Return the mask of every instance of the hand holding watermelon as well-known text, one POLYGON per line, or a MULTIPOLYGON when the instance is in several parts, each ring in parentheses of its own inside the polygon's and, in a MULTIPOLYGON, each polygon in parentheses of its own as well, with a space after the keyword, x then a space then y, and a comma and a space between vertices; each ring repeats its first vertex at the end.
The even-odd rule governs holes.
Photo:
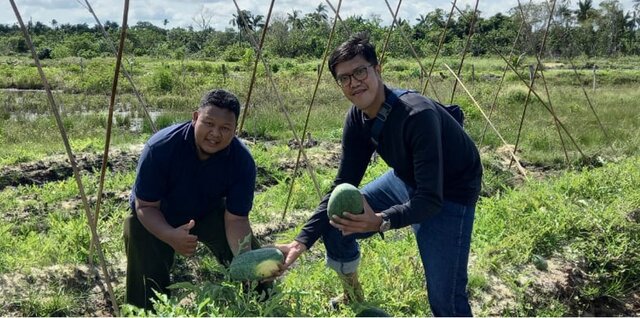
POLYGON ((288 244, 276 244, 276 248, 278 248, 285 256, 284 267, 285 271, 291 264, 293 264, 302 253, 307 250, 306 246, 299 242, 295 240, 288 244))
POLYGON ((379 230, 382 220, 380 213, 375 213, 363 196, 361 196, 363 212, 359 213, 344 212, 342 216, 334 215, 330 216, 330 224, 335 227, 341 230, 344 236, 356 233, 361 233, 376 232, 379 230))

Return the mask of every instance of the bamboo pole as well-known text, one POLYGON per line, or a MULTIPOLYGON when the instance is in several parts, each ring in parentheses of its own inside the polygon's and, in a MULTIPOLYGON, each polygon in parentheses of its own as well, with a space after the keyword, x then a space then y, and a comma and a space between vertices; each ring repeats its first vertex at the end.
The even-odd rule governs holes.
MULTIPOLYGON (((545 30, 543 36, 542 43, 538 52, 536 55, 536 60, 537 62, 534 69, 532 73, 533 73, 524 106, 516 139, 514 152, 517 152, 521 135, 523 125, 526 112, 528 105, 533 89, 535 82, 535 76, 541 63, 541 59, 540 57, 544 52, 546 45, 555 7, 556 2, 557 1, 553 0, 553 5, 546 24, 545 30)), ((545 103, 545 106, 551 113, 554 119, 558 121, 557 117, 554 112, 552 107, 548 106, 545 103)), ((560 133, 560 129, 558 129, 559 137, 560 137, 567 161, 568 161, 568 155, 564 146, 564 142, 560 133)), ((520 0, 518 0, 518 6, 522 16, 524 20, 525 15, 520 0)), ((545 89, 549 90, 546 86, 546 81, 543 81, 543 85, 545 85, 545 89)), ((560 126, 557 123, 556 126, 560 126)))
POLYGON ((260 61, 260 56, 264 42, 265 36, 267 31, 275 0, 272 0, 270 5, 265 24, 263 28, 258 48, 256 52, 257 55, 255 60, 250 83, 249 89, 245 106, 238 130, 239 135, 242 131, 243 127, 248 111, 249 106, 250 108, 250 102, 253 89, 259 61, 260 61))
MULTIPOLYGON (((330 33, 325 47, 325 51, 323 55, 323 60, 321 65, 319 69, 319 73, 316 82, 309 107, 307 108, 307 112, 302 134, 304 141, 304 136, 306 136, 311 110, 315 101, 321 78, 329 53, 330 49, 329 49, 335 33, 337 23, 339 19, 338 18, 337 13, 330 33)), ((293 193, 293 189, 296 178, 297 173, 304 144, 299 144, 299 149, 294 170, 291 181, 287 198, 284 211, 282 216, 282 220, 284 220, 286 216, 287 210, 293 193)), ((338 13, 341 7, 342 1, 343 0, 339 0, 337 10, 338 13)))
MULTIPOLYGON (((508 145, 504 138, 502 136, 486 114, 472 95, 467 89, 463 82, 459 78, 453 70, 446 64, 443 64, 455 78, 455 79, 471 99, 476 107, 477 107, 483 116, 490 126, 498 136, 504 145, 508 145)), ((517 168, 523 176, 528 182, 528 179, 526 171, 517 158, 514 151, 512 151, 507 147, 506 147, 510 154, 512 159, 517 163, 517 168)))
MULTIPOLYGON (((97 227, 99 218, 105 179, 108 161, 113 122, 113 115, 120 71, 122 64, 123 51, 126 35, 128 18, 129 0, 125 0, 123 16, 119 46, 116 56, 116 62, 109 105, 107 125, 104 150, 99 181, 99 185, 97 194, 95 212, 93 220, 93 227, 97 227)), ((92 255, 93 244, 90 250, 92 255)))
MULTIPOLYGON (((297 131, 294 126, 287 109, 278 91, 270 69, 266 60, 262 54, 256 54, 262 61, 265 67, 265 71, 270 82, 276 98, 280 106, 294 138, 294 142, 302 146, 303 144, 301 140, 298 136, 297 131)), ((302 150, 302 154, 307 164, 307 169, 311 177, 315 187, 316 192, 319 198, 321 198, 322 194, 320 190, 319 182, 318 182, 311 162, 306 155, 306 151, 302 150)), ((259 47, 256 41, 251 34, 247 33, 247 36, 251 42, 254 48, 254 50, 259 51, 259 47)), ((237 3, 237 0, 233 0, 234 4, 239 15, 244 22, 247 26, 247 22, 237 3)))
MULTIPOLYGON (((507 72, 509 68, 505 66, 497 89, 494 95, 492 103, 489 112, 489 116, 490 120, 497 105, 497 99, 502 88, 504 84, 504 80, 507 72)), ((521 34, 522 29, 524 25, 524 18, 519 25, 518 32, 515 38, 508 56, 509 60, 515 50, 517 43, 521 34)), ((485 135, 488 127, 488 123, 486 123, 480 138, 479 146, 482 147, 485 135)))
POLYGON ((107 268, 105 258, 101 246, 99 236, 95 227, 91 223, 92 217, 87 198, 85 193, 80 174, 73 152, 54 98, 48 81, 45 75, 31 39, 14 0, 9 0, 20 25, 22 31, 35 63, 44 86, 50 106, 55 118, 74 174, 83 205, 85 214, 91 233, 92 240, 96 246, 104 279, 113 307, 114 312, 116 316, 120 315, 117 302, 111 284, 111 279, 107 268))
MULTIPOLYGON (((425 95, 427 87, 430 82, 431 76, 440 52, 444 44, 445 35, 452 18, 454 9, 455 9, 457 0, 453 0, 452 7, 448 16, 448 18, 444 28, 440 36, 438 47, 430 68, 428 73, 426 79, 425 83, 421 92, 422 95, 425 95)), ((433 94, 435 95, 439 102, 441 102, 440 98, 437 97, 437 92, 433 94)), ((436 90, 432 83, 432 89, 436 90)))
POLYGON ((342 19, 338 12, 333 5, 329 0, 325 0, 325 1, 332 10, 338 19, 341 23, 340 25, 345 33, 346 34, 349 36, 351 36, 351 32, 348 27, 344 24, 342 19))
MULTIPOLYGON (((515 68, 505 57, 499 50, 494 47, 491 47, 497 55, 498 54, 509 67, 518 77, 522 81, 526 87, 530 89, 533 95, 535 96, 545 109, 551 113, 551 115, 555 117, 555 114, 551 111, 549 107, 539 95, 527 81, 515 68)), ((586 155, 582 151, 577 144, 575 140, 561 121, 556 117, 555 120, 557 120, 558 124, 571 140, 573 144, 584 159, 586 159, 586 155)))
MULTIPOLYGON (((121 68, 123 74, 129 83, 132 87, 134 94, 138 100, 142 107, 142 110, 146 117, 148 121, 153 132, 157 132, 157 128, 148 110, 148 106, 142 97, 135 84, 129 72, 123 64, 121 68)), ((85 8, 91 13, 100 29, 106 42, 110 47, 113 53, 117 56, 118 52, 112 41, 101 22, 95 13, 91 5, 88 0, 85 0, 86 6, 85 8)))
POLYGON ((590 99, 586 89, 585 88, 581 81, 580 76, 576 69, 575 65, 571 59, 569 59, 569 61, 571 65, 575 75, 579 82, 584 95, 590 108, 596 119, 604 135, 608 142, 608 144, 612 152, 614 152, 614 150, 612 144, 611 139, 600 119, 590 99))
POLYGON ((395 12, 392 12, 392 22, 389 28, 383 47, 381 55, 379 62, 380 64, 384 64, 384 59, 388 45, 393 29, 396 24, 397 20, 396 21, 399 10, 403 0, 399 0, 397 5, 396 8, 395 12))
MULTIPOLYGON (((479 0, 476 0, 471 22, 470 21, 469 32, 462 55, 459 67, 456 74, 456 77, 459 77, 470 45, 474 33, 477 13, 478 3, 479 5, 479 0)), ((453 103, 458 82, 454 80, 454 83, 450 100, 450 103, 453 103)), ((461 11, 461 15, 463 15, 461 11)))
MULTIPOLYGON (((421 70, 426 73, 425 67, 423 65, 411 42, 404 33, 401 28, 396 28, 397 31, 410 49, 421 70)), ((385 0, 386 5, 391 15, 393 16, 394 12, 389 3, 388 0, 385 0)), ((438 100, 440 100, 439 96, 437 94, 437 90, 436 92, 435 87, 432 86, 433 90, 434 90, 434 94, 438 100)), ((395 24, 395 20, 394 18, 394 22, 395 24)))

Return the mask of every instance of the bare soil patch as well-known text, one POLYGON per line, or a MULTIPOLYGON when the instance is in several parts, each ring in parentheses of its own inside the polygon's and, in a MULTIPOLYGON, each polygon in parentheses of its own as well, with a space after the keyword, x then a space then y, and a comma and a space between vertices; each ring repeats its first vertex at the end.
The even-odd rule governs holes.
MULTIPOLYGON (((73 172, 71 164, 67 156, 58 155, 41 160, 0 168, 0 191, 8 186, 33 185, 40 185, 50 182, 63 180, 72 176, 73 172)), ((107 170, 115 172, 121 172, 130 171, 136 167, 141 148, 135 148, 137 149, 115 150, 110 153, 107 164, 107 170)), ((102 154, 94 153, 79 153, 75 155, 75 159, 78 169, 82 172, 89 172, 100 171, 102 164, 102 154)))
POLYGON ((581 290, 591 279, 585 264, 579 261, 569 261, 559 257, 555 257, 547 261, 548 265, 547 270, 539 270, 530 265, 524 269, 524 273, 521 277, 522 282, 530 281, 530 288, 526 289, 525 298, 534 305, 545 306, 549 299, 557 299, 568 307, 570 316, 640 316, 640 288, 637 287, 621 298, 608 297, 604 296, 593 298, 585 297, 581 290))

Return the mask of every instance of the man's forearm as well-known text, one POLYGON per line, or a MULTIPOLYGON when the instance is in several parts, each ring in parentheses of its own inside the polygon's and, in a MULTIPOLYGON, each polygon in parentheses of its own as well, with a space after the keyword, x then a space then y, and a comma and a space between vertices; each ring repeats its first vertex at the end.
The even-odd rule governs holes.
MULTIPOLYGON (((234 256, 238 254, 239 250, 240 242, 244 241, 246 236, 252 234, 250 224, 248 218, 244 218, 246 219, 228 220, 225 221, 225 227, 226 235, 230 249, 233 251, 234 256)), ((243 250, 251 250, 251 239, 247 246, 243 246, 243 250)))
POLYGON ((171 232, 175 229, 169 225, 161 211, 155 207, 148 206, 135 209, 139 220, 148 231, 156 237, 166 243, 169 243, 168 237, 171 232))

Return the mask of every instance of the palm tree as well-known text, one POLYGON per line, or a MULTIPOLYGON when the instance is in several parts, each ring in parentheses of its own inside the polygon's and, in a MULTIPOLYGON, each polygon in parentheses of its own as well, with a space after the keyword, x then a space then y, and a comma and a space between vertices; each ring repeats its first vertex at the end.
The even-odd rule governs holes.
POLYGON ((427 20, 427 15, 420 14, 418 18, 416 18, 416 21, 418 21, 417 26, 421 26, 425 24, 426 24, 427 20))
POLYGON ((633 13, 634 17, 633 19, 636 24, 640 26, 640 16, 637 14, 640 13, 640 0, 633 0, 634 4, 633 7, 635 10, 633 13))
POLYGON ((301 19, 300 18, 300 11, 298 10, 293 10, 292 13, 288 13, 287 16, 286 24, 291 26, 292 29, 301 29, 303 28, 303 24, 301 19))
POLYGON ((253 21, 251 12, 247 10, 242 10, 237 14, 232 14, 233 18, 228 22, 231 24, 235 27, 237 27, 240 32, 242 32, 246 30, 249 30, 253 31, 253 21))
POLYGON ((578 3, 578 9, 576 12, 577 21, 580 23, 583 23, 593 17, 594 13, 593 5, 592 4, 592 0, 583 0, 585 1, 579 0, 578 3))
POLYGON ((325 5, 322 3, 320 3, 316 8, 314 13, 313 13, 316 20, 316 21, 321 22, 327 22, 328 20, 328 16, 326 12, 327 12, 326 5, 325 5))
POLYGON ((632 31, 635 30, 639 25, 640 27, 640 14, 639 16, 640 10, 640 0, 633 0, 634 4, 633 7, 635 10, 633 13, 633 20, 634 24, 632 30, 632 31))
POLYGON ((265 22, 263 22, 264 16, 262 15, 256 15, 251 18, 252 29, 255 30, 257 30, 264 27, 265 26, 265 22))
POLYGON ((409 27, 409 23, 408 20, 397 17, 396 20, 396 25, 399 27, 405 26, 409 27))
POLYGON ((567 3, 561 3, 558 7, 555 14, 561 24, 566 28, 568 28, 571 23, 572 15, 572 10, 570 10, 567 3))

